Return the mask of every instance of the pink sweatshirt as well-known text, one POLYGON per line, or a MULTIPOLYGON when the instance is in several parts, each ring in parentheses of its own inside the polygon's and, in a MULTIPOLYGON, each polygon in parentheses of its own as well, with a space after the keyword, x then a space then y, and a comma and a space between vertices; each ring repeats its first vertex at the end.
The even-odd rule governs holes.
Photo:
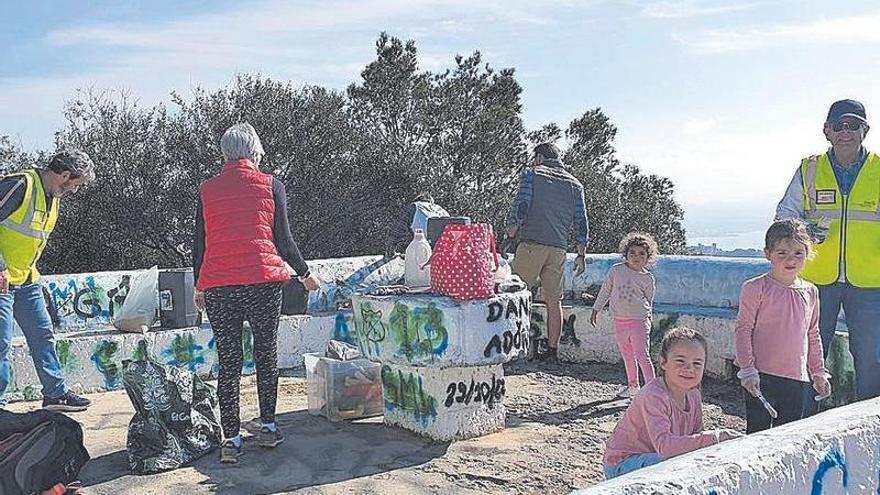
POLYGON ((612 266, 604 281, 593 306, 593 310, 600 311, 610 302, 610 311, 613 319, 645 319, 651 316, 655 290, 655 278, 650 272, 637 272, 628 267, 625 263, 619 263, 612 266))
POLYGON ((812 376, 825 373, 822 344, 818 328, 819 314, 818 289, 812 284, 799 278, 793 286, 785 286, 773 279, 768 273, 748 280, 742 286, 738 315, 735 327, 736 363, 744 371, 754 368, 763 373, 805 382, 809 382, 812 376))
POLYGON ((647 383, 634 399, 606 443, 606 450, 604 460, 605 465, 615 465, 631 455, 637 454, 656 453, 666 459, 718 443, 719 439, 715 431, 703 432, 701 393, 698 387, 686 393, 686 410, 682 410, 671 400, 662 375, 647 383))

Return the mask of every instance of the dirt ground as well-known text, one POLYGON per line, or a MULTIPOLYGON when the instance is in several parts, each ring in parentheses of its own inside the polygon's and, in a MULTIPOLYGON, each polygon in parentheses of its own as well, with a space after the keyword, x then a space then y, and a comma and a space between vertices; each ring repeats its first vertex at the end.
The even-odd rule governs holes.
MULTIPOLYGON (((133 411, 124 391, 90 395, 95 404, 86 412, 72 415, 84 425, 86 444, 93 458, 80 475, 89 494, 246 494, 269 493, 327 494, 414 494, 425 493, 558 494, 594 484, 602 480, 601 459, 605 441, 629 402, 614 396, 625 381, 622 368, 604 364, 553 364, 530 362, 505 365, 507 425, 501 432, 466 441, 436 443, 401 429, 385 427, 379 418, 335 424, 307 414, 305 384, 302 374, 282 377, 278 408, 278 424, 285 431, 286 441, 274 450, 262 450, 251 440, 245 439, 245 453, 237 466, 228 467, 217 462, 218 452, 210 453, 191 466, 158 475, 138 476, 129 473, 125 446, 127 425, 133 411)), ((707 429, 723 427, 745 430, 741 397, 736 384, 704 380, 704 421, 707 429)), ((256 416, 256 391, 252 377, 243 380, 243 419, 256 416)), ((12 404, 12 410, 21 411, 39 407, 37 402, 12 404)))

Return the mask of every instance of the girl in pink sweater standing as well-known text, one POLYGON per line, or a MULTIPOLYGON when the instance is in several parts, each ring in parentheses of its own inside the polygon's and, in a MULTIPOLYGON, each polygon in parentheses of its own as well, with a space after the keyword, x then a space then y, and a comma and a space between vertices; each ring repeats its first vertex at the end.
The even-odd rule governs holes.
POLYGON ((605 476, 609 479, 657 463, 663 460, 743 435, 737 431, 727 429, 703 431, 701 394, 700 390, 708 344, 703 336, 692 329, 681 327, 668 331, 662 340, 659 365, 663 375, 647 383, 630 405, 606 442, 606 452, 603 460, 605 476))
POLYGON ((651 319, 655 288, 655 278, 646 268, 655 260, 657 253, 657 245, 654 239, 648 234, 633 232, 626 235, 619 246, 625 262, 614 265, 607 275, 596 299, 590 319, 591 323, 595 328, 598 314, 608 303, 614 321, 616 338, 624 363, 629 386, 621 392, 622 396, 633 397, 639 390, 638 368, 640 368, 645 383, 655 378, 655 373, 649 352, 648 341, 651 328, 651 319))
POLYGON ((805 225, 801 220, 791 219, 774 222, 766 232, 764 255, 770 262, 770 272, 746 281, 742 286, 737 321, 735 327, 736 363, 740 370, 737 375, 745 391, 747 434, 803 418, 803 398, 811 380, 818 395, 817 400, 830 396, 831 388, 823 359, 823 350, 818 327, 819 315, 818 291, 816 286, 798 277, 810 253, 811 241, 805 225))

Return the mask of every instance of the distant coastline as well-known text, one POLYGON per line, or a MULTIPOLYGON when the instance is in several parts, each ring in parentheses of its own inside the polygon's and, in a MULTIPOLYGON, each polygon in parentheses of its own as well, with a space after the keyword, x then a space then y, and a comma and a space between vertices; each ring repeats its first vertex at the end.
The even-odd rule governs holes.
POLYGON ((721 256, 734 257, 763 257, 763 253, 762 250, 751 248, 737 248, 728 250, 721 248, 715 243, 707 245, 699 243, 695 245, 688 245, 687 250, 688 254, 695 255, 721 256))

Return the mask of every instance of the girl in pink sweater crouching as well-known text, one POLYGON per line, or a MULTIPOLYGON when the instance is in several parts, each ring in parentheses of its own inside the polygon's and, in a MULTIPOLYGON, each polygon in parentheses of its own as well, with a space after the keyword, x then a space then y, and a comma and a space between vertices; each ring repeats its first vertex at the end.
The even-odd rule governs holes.
POLYGON ((701 394, 700 390, 707 350, 707 343, 704 337, 692 329, 681 327, 668 331, 662 341, 659 364, 661 375, 645 385, 634 399, 606 443, 606 450, 603 462, 606 478, 610 479, 675 456, 743 435, 737 431, 727 429, 703 431, 701 394))

